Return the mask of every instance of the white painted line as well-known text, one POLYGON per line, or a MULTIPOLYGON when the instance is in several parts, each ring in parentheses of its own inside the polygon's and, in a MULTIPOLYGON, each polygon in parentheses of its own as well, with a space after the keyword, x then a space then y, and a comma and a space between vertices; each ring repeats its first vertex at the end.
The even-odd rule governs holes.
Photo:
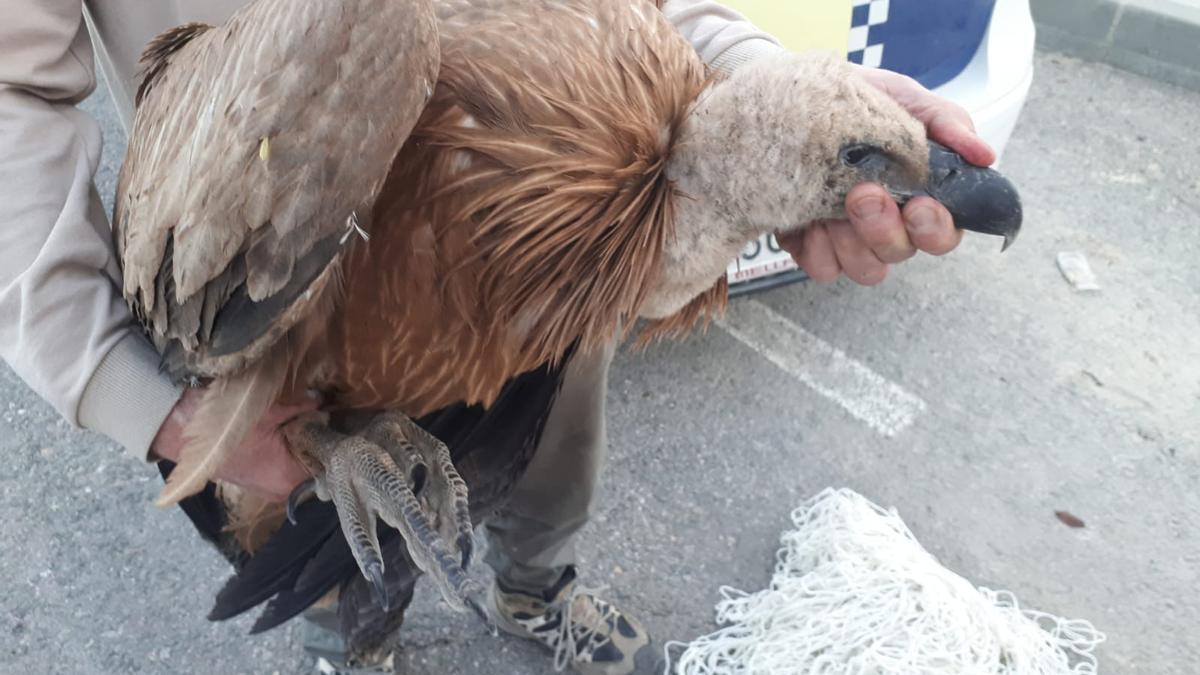
POLYGON ((834 402, 884 436, 891 437, 908 427, 928 407, 922 399, 882 376, 840 350, 775 312, 757 300, 740 299, 730 302, 725 317, 717 322, 726 332, 814 390, 834 402))

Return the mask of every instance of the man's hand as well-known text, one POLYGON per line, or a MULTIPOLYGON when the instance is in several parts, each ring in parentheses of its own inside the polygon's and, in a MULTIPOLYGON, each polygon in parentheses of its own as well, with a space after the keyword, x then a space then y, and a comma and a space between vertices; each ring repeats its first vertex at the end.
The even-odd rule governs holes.
MULTIPOLYGON (((315 399, 296 406, 275 406, 269 409, 244 441, 217 473, 216 477, 260 495, 276 501, 283 501, 298 484, 311 477, 307 470, 291 454, 279 430, 281 426, 301 414, 316 410, 320 403, 315 399)), ((176 461, 184 444, 184 429, 194 414, 204 393, 202 389, 188 388, 159 430, 150 449, 159 458, 176 461)))
MULTIPOLYGON (((954 249, 961 240, 961 231, 955 229, 950 213, 932 198, 923 196, 910 200, 902 211, 886 190, 879 185, 867 183, 856 186, 847 196, 845 204, 849 220, 818 221, 801 230, 777 236, 780 246, 789 252, 804 271, 813 279, 820 282, 834 281, 843 273, 858 284, 871 285, 881 282, 886 276, 889 264, 905 261, 919 251, 941 256, 954 249)), ((929 137, 953 149, 974 165, 987 166, 995 162, 995 152, 975 133, 972 119, 963 108, 934 94, 909 77, 888 71, 858 66, 860 75, 888 94, 925 125, 929 137)))

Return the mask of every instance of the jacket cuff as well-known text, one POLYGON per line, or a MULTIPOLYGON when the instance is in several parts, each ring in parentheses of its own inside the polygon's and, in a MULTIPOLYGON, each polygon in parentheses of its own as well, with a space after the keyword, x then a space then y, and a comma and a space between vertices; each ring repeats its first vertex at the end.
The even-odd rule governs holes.
POLYGON ((150 446, 160 427, 182 394, 182 387, 176 386, 159 368, 160 356, 143 336, 131 331, 105 355, 87 385, 80 401, 77 417, 81 426, 100 433, 123 445, 132 456, 143 462, 153 461, 150 455, 150 446))
POLYGON ((762 56, 779 53, 787 50, 778 44, 768 39, 755 38, 741 41, 735 44, 715 58, 711 65, 716 69, 724 73, 728 74, 745 64, 762 56))

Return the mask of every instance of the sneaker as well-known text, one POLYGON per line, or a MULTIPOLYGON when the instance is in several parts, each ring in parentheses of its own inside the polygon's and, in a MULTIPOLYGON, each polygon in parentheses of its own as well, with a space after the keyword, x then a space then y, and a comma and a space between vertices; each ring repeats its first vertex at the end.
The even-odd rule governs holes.
POLYGON ((505 588, 498 580, 492 585, 488 597, 488 609, 498 628, 508 633, 537 642, 555 653, 555 669, 561 671, 570 666, 581 675, 656 675, 662 671, 661 655, 642 626, 615 607, 594 595, 602 589, 588 589, 576 583, 574 567, 568 567, 558 582, 539 596, 505 588))

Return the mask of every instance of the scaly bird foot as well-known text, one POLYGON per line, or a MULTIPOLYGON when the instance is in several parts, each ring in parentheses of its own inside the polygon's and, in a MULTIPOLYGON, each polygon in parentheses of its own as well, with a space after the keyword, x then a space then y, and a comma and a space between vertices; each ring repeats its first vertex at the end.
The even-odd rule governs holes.
POLYGON ((372 588, 378 603, 386 610, 389 604, 383 580, 383 562, 376 532, 377 517, 401 532, 414 563, 434 580, 445 600, 455 609, 471 608, 491 627, 491 622, 481 604, 483 588, 465 572, 474 550, 466 484, 454 467, 447 447, 400 413, 383 413, 375 417, 358 435, 345 435, 330 429, 323 414, 290 423, 284 431, 292 451, 317 469, 315 479, 298 487, 289 500, 288 515, 294 522, 296 502, 312 494, 335 503, 342 528, 357 563, 372 588))

